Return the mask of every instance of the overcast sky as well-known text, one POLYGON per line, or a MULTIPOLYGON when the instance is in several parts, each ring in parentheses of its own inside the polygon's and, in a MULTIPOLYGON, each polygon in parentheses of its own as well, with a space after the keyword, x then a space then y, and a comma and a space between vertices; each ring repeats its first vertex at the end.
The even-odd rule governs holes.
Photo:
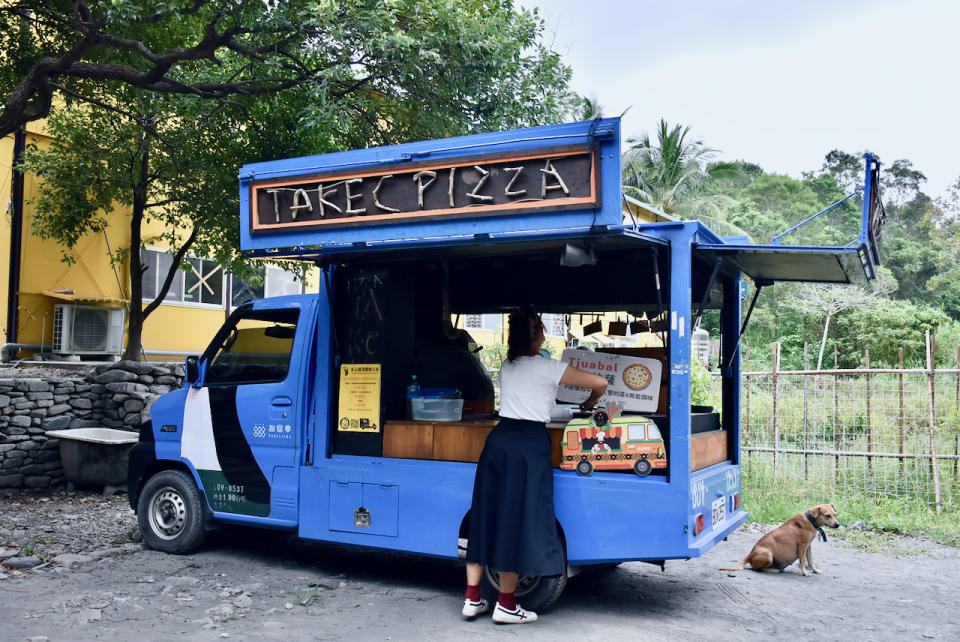
POLYGON ((885 164, 904 157, 929 178, 923 190, 935 198, 960 177, 960 64, 960 2, 925 0, 850 0, 783 2, 776 0, 671 1, 631 0, 519 0, 523 7, 539 6, 547 27, 545 39, 573 69, 572 88, 580 94, 594 97, 604 108, 605 116, 615 116, 629 108, 622 121, 625 137, 653 131, 659 118, 691 126, 692 136, 721 151, 720 159, 755 161, 767 171, 800 177, 802 171, 819 169, 826 153, 835 147, 852 153, 868 149, 878 154, 885 164))

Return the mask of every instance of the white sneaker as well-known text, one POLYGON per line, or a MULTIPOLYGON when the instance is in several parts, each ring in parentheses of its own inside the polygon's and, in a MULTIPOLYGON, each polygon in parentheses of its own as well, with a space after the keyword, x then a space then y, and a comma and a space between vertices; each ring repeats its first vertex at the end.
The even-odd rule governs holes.
POLYGON ((477 602, 466 599, 464 601, 464 605, 462 611, 462 615, 466 618, 472 618, 488 611, 490 607, 488 601, 482 598, 477 602))
POLYGON ((537 620, 537 613, 525 610, 517 604, 517 609, 510 611, 498 603, 493 613, 492 618, 495 623, 502 624, 531 623, 537 620))

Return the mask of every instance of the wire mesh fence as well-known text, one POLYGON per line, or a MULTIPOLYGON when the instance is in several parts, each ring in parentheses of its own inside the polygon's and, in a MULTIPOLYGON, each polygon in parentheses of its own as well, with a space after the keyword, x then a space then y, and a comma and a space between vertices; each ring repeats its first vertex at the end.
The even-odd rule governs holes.
POLYGON ((878 499, 896 499, 925 504, 936 511, 960 509, 960 368, 936 369, 928 358, 928 368, 873 369, 809 371, 778 371, 776 350, 770 372, 743 372, 741 442, 744 482, 759 490, 786 490, 814 501, 842 495, 878 499))

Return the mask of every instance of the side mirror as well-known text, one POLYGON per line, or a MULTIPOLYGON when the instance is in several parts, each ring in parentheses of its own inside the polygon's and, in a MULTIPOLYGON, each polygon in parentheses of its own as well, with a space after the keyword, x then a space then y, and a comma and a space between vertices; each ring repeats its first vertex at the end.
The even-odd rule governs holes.
POLYGON ((199 381, 199 365, 197 356, 187 356, 185 362, 185 376, 188 383, 192 385, 199 381))

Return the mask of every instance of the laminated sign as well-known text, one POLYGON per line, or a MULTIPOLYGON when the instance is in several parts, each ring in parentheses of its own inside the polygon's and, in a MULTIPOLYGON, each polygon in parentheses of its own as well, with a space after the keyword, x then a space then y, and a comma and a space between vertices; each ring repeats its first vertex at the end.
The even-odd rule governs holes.
POLYGON ((381 364, 342 364, 340 375, 338 430, 348 432, 380 432, 380 398, 381 364))
MULTIPOLYGON (((602 376, 608 381, 607 391, 599 401, 598 407, 610 402, 622 404, 624 411, 648 413, 655 413, 658 405, 662 366, 660 360, 594 352, 576 349, 566 349, 562 356, 562 361, 575 368, 602 376)), ((589 391, 584 388, 561 384, 557 396, 558 400, 570 403, 580 403, 588 397, 589 391)))

